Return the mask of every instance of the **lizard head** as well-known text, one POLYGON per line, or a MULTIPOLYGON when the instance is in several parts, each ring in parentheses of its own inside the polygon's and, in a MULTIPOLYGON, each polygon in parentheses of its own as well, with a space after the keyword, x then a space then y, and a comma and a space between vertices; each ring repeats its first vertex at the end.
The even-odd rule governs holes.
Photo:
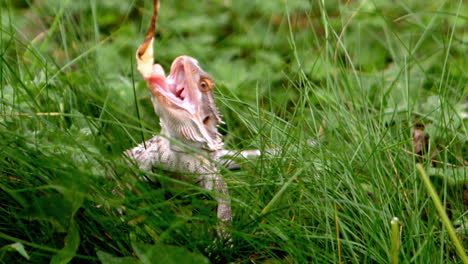
POLYGON ((175 59, 171 67, 170 74, 166 77, 161 66, 156 63, 153 67, 153 71, 148 81, 149 89, 152 95, 152 99, 155 111, 159 116, 163 132, 168 136, 195 147, 200 147, 210 151, 217 150, 222 148, 222 141, 217 129, 217 127, 222 121, 215 104, 213 94, 214 82, 213 78, 204 71, 199 65, 197 60, 188 56, 180 56, 175 59))
POLYGON ((220 134, 218 133, 217 126, 222 122, 214 101, 213 95, 214 81, 200 66, 197 60, 188 56, 181 56, 176 58, 173 62, 171 67, 170 74, 166 76, 163 68, 158 64, 154 64, 153 47, 155 29, 159 6, 159 1, 155 0, 153 14, 148 32, 144 42, 138 49, 136 54, 137 64, 137 68, 147 82, 152 97, 151 97, 156 114, 159 115, 162 129, 162 133, 170 138, 178 140, 186 144, 199 149, 201 148, 210 151, 214 151, 222 148, 222 142, 220 134))
POLYGON ((204 71, 200 66, 197 60, 188 56, 180 56, 175 59, 171 67, 170 74, 166 76, 162 67, 158 64, 154 64, 151 72, 146 79, 150 91, 152 95, 152 100, 155 111, 159 116, 163 133, 170 137, 197 148, 202 148, 210 151, 217 150, 222 148, 222 140, 217 128, 222 121, 215 104, 213 94, 214 82, 213 78, 204 71))

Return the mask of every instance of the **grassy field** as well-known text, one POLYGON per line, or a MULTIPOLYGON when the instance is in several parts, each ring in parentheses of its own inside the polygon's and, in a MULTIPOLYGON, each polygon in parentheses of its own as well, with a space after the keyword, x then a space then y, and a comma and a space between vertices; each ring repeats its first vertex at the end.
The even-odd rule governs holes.
POLYGON ((158 118, 154 113, 145 84, 136 70, 134 54, 145 35, 152 9, 150 0, 115 1, 111 0, 0 0, 0 263, 133 263, 398 263, 464 263, 460 253, 430 195, 416 164, 421 162, 432 183, 461 246, 466 253, 468 242, 468 151, 467 136, 468 114, 468 5, 461 0, 362 1, 254 0, 162 1, 155 50, 157 60, 167 69, 176 56, 185 54, 197 58, 204 69, 217 80, 216 99, 226 125, 221 127, 226 147, 232 149, 279 149, 256 160, 244 161, 241 171, 221 171, 230 188, 234 216, 230 246, 216 238, 214 203, 209 192, 192 185, 175 182, 162 170, 149 174, 153 182, 139 180, 145 173, 125 163, 122 152, 159 132, 158 118), (394 216, 401 220, 392 235, 391 221, 394 216), (399 239, 399 248, 392 252, 392 244, 399 239))

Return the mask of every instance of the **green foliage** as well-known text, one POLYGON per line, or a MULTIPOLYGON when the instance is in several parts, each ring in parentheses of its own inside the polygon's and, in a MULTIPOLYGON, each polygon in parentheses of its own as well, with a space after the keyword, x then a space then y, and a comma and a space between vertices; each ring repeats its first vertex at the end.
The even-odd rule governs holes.
POLYGON ((52 257, 50 263, 53 264, 62 264, 69 263, 71 259, 73 259, 79 246, 80 242, 78 230, 76 225, 72 224, 69 229, 68 233, 64 240, 64 248, 57 253, 57 254, 52 257))
POLYGON ((18 242, 12 244, 3 246, 0 250, 0 251, 3 257, 4 251, 8 250, 12 250, 17 251, 20 255, 28 260, 31 258, 25 249, 23 244, 18 242))
POLYGON ((152 0, 30 1, 0 0, 0 204, 0 263, 270 263, 384 263, 398 255, 400 263, 461 263, 415 168, 416 161, 423 163, 462 244, 468 241, 466 214, 467 172, 467 101, 466 30, 468 7, 464 1, 391 1, 223 0, 201 1, 162 1, 155 46, 156 60, 168 70, 173 58, 184 54, 192 56, 217 80, 216 97, 226 125, 221 127, 226 146, 231 149, 257 148, 268 154, 256 160, 243 162, 241 171, 222 171, 230 189, 234 214, 230 241, 223 241, 216 234, 215 204, 209 191, 175 180, 163 170, 146 175, 124 161, 121 153, 160 131, 146 86, 135 70, 135 52, 144 37, 151 14, 152 0), (400 218, 401 228, 399 253, 392 252, 390 220, 400 218), (423 149, 415 154, 417 140, 424 141, 423 149), (422 127, 424 137, 418 140, 414 133, 422 127), (143 175, 151 178, 152 182, 142 181, 143 175))
POLYGON ((102 263, 103 264, 142 264, 140 263, 142 262, 137 259, 129 257, 123 257, 121 258, 113 256, 112 255, 102 251, 98 251, 97 254, 99 258, 99 259, 102 263))
POLYGON ((208 259, 201 255, 193 253, 182 247, 159 244, 155 245, 148 245, 140 243, 133 243, 132 247, 138 259, 126 257, 120 258, 113 256, 110 254, 100 251, 96 252, 103 264, 156 264, 160 263, 169 264, 188 264, 192 263, 197 264, 209 263, 208 259))

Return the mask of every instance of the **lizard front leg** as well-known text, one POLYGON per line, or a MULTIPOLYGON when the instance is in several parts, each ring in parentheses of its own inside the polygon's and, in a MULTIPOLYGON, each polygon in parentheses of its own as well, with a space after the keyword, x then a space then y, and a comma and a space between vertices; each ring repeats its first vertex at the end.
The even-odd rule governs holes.
POLYGON ((153 166, 158 166, 166 168, 174 168, 176 161, 174 153, 169 146, 168 140, 160 136, 155 136, 149 140, 142 143, 135 147, 124 152, 126 156, 132 159, 139 168, 146 171, 151 171, 153 166))
POLYGON ((200 156, 187 153, 177 153, 180 154, 179 159, 181 161, 182 169, 195 177, 197 185, 205 189, 213 192, 212 196, 218 202, 217 213, 217 218, 223 222, 229 222, 232 220, 231 203, 227 184, 223 179, 217 166, 215 161, 217 157, 215 153, 211 153, 212 157, 200 156))
POLYGON ((208 190, 214 191, 213 196, 217 203, 217 212, 218 224, 217 231, 219 236, 225 238, 229 237, 229 233, 227 230, 230 225, 232 221, 231 199, 230 198, 228 188, 226 183, 218 172, 214 172, 209 174, 201 175, 201 179, 198 184, 201 187, 208 190))
MULTIPOLYGON (((153 166, 164 168, 170 171, 176 172, 182 176, 187 173, 196 175, 197 180, 197 185, 209 191, 214 191, 213 198, 218 202, 217 213, 218 219, 222 221, 223 226, 232 220, 232 216, 229 193, 226 182, 222 178, 217 167, 208 159, 181 152, 176 152, 171 149, 169 141, 161 136, 154 136, 153 138, 131 149, 125 151, 125 155, 131 158, 140 169, 150 172, 153 166)), ((225 227, 221 227, 222 233, 224 233, 225 227)), ((190 178, 190 176, 185 176, 184 178, 190 178)), ((185 179, 190 182, 190 179, 185 179)))
POLYGON ((221 175, 217 173, 203 175, 203 180, 198 184, 203 188, 215 192, 213 195, 218 204, 217 213, 218 218, 224 222, 230 222, 232 219, 231 203, 229 193, 226 182, 222 179, 221 175))

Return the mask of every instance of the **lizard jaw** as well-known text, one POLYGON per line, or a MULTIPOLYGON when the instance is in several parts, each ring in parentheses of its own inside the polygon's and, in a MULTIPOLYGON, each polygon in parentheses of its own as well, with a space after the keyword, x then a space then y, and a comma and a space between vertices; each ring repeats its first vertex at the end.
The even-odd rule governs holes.
POLYGON ((214 103, 212 89, 214 86, 214 81, 207 73, 203 71, 196 60, 188 56, 180 56, 173 61, 170 74, 166 77, 164 70, 160 64, 152 64, 151 71, 147 70, 147 65, 144 60, 140 59, 139 69, 147 83, 152 96, 153 105, 156 113, 160 118, 162 133, 171 138, 176 139, 195 147, 211 151, 217 150, 222 148, 222 141, 220 135, 217 130, 217 126, 222 122, 217 109, 214 103))
POLYGON ((157 98, 160 103, 167 107, 175 108, 179 110, 183 110, 193 115, 197 110, 197 79, 195 75, 198 72, 195 65, 196 61, 188 56, 181 56, 176 58, 172 64, 170 74, 166 77, 163 69, 160 65, 156 64, 153 67, 153 71, 148 81, 151 93, 157 98))

